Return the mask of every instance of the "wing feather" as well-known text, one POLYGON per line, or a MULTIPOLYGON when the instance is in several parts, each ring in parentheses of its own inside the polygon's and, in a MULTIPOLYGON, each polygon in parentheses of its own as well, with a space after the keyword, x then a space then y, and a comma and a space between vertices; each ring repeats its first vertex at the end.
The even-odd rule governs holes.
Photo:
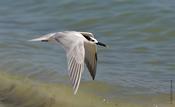
POLYGON ((84 47, 85 45, 85 62, 88 69, 90 73, 93 80, 95 79, 96 72, 97 60, 97 53, 96 44, 89 43, 85 43, 84 47))
POLYGON ((80 65, 78 64, 76 76, 74 80, 74 84, 75 84, 73 88, 75 91, 77 87, 79 82, 80 72, 81 72, 80 65))
POLYGON ((85 56, 84 43, 83 41, 78 41, 73 47, 67 54, 68 62, 68 66, 69 76, 73 86, 74 94, 76 94, 79 87, 81 76, 82 73, 84 68, 84 58, 85 56))

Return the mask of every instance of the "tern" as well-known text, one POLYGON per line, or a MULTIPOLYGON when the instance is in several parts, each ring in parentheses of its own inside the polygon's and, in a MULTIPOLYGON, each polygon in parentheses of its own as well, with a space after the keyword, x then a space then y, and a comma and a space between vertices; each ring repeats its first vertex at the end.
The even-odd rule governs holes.
POLYGON ((99 45, 105 47, 107 46, 105 44, 100 42, 95 39, 93 34, 89 32, 68 31, 63 31, 63 32, 50 33, 42 36, 41 37, 30 40, 28 41, 34 41, 49 42, 53 42, 58 43, 62 45, 66 52, 68 63, 68 71, 69 77, 73 87, 74 95, 76 94, 79 87, 81 76, 83 72, 84 68, 84 63, 85 63, 91 76, 93 80, 95 79, 97 62, 97 47, 95 46, 99 45))

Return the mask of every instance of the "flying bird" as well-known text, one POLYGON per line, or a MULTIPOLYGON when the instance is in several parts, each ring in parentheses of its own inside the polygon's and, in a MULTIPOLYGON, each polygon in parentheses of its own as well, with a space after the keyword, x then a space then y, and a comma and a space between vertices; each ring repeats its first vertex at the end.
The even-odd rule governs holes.
POLYGON ((43 37, 36 38, 28 41, 34 41, 49 42, 53 42, 58 43, 62 45, 66 52, 68 63, 68 71, 69 77, 71 81, 73 88, 74 94, 76 94, 79 87, 81 76, 83 72, 84 68, 84 61, 86 65, 91 76, 93 80, 95 79, 97 62, 97 49, 96 45, 99 45, 105 47, 107 46, 105 44, 100 42, 95 39, 93 34, 89 32, 85 32, 69 31, 64 31, 62 32, 51 33, 41 36, 43 37))

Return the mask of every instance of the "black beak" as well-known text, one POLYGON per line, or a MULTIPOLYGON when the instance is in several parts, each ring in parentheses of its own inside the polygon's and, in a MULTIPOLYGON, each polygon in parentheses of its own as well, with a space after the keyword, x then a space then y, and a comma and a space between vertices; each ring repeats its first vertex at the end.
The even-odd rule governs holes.
POLYGON ((106 47, 106 45, 100 42, 97 42, 96 44, 101 46, 106 47))

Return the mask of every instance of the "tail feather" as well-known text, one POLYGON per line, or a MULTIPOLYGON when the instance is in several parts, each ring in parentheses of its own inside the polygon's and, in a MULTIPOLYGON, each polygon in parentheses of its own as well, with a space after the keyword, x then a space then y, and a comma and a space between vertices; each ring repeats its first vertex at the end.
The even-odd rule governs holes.
POLYGON ((46 35, 45 35, 41 37, 29 40, 30 41, 49 41, 54 34, 55 36, 55 33, 51 33, 46 35))

